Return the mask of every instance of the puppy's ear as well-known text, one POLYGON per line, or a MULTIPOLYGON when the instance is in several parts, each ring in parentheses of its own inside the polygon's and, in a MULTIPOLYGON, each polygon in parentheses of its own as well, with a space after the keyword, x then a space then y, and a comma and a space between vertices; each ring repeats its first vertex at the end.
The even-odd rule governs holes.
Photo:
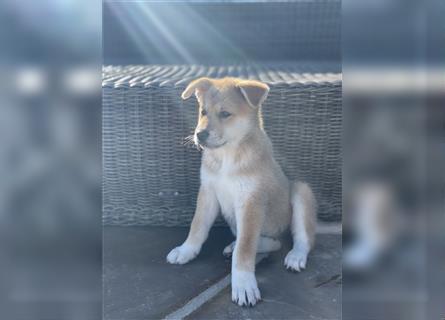
POLYGON ((261 82, 252 80, 243 80, 237 84, 242 94, 250 106, 256 108, 260 106, 264 102, 267 97, 269 91, 269 87, 265 84, 261 82))
POLYGON ((194 93, 197 97, 199 96, 210 88, 211 84, 211 82, 209 78, 199 78, 195 80, 192 81, 183 92, 181 96, 184 100, 188 99, 194 93))

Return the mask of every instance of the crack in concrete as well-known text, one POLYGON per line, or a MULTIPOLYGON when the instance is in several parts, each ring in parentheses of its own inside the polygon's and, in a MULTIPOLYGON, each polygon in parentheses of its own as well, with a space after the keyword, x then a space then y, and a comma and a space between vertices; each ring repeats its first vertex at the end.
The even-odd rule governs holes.
POLYGON ((337 274, 335 275, 330 278, 326 280, 321 282, 314 286, 314 288, 318 288, 327 284, 334 281, 339 280, 335 283, 338 283, 338 281, 341 281, 341 275, 339 274, 337 274))

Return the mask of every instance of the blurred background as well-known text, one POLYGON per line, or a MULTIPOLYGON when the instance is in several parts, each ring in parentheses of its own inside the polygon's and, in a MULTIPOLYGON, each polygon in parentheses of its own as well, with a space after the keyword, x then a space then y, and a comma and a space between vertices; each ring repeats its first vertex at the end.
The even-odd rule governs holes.
POLYGON ((352 1, 344 0, 342 4, 343 74, 343 126, 343 293, 342 314, 344 319, 436 319, 444 317, 444 273, 440 271, 444 264, 444 156, 444 96, 445 92, 444 53, 445 26, 439 22, 444 16, 445 3, 438 1, 352 1))
MULTIPOLYGON (((146 12, 134 13, 147 15, 148 25, 139 25, 132 18, 122 22, 139 31, 143 38, 159 44, 159 48, 147 47, 127 37, 121 29, 114 30, 115 34, 123 33, 118 42, 106 41, 107 34, 102 32, 102 1, 70 0, 20 1, 4 0, 0 5, 0 98, 0 315, 6 319, 101 319, 101 228, 101 64, 124 63, 129 57, 142 63, 163 62, 179 58, 187 62, 201 59, 200 52, 223 49, 228 59, 245 55, 227 44, 227 39, 220 38, 202 21, 202 28, 190 31, 190 37, 181 40, 169 38, 171 28, 183 28, 185 23, 172 18, 175 23, 167 27, 159 26, 162 8, 153 16, 146 12), (155 25, 165 32, 161 39, 151 39, 147 29, 155 25), (201 47, 200 32, 216 39, 213 47, 201 47), (197 52, 183 52, 183 41, 196 43, 197 52), (102 56, 102 35, 107 55, 102 56)), ((344 263, 343 284, 343 319, 439 319, 444 317, 445 271, 444 226, 445 75, 444 71, 445 43, 445 7, 443 1, 397 0, 344 0, 342 4, 343 114, 344 129, 343 200, 344 263)), ((290 55, 316 59, 321 49, 315 44, 309 52, 302 46, 290 55)), ((104 25, 109 17, 119 20, 119 14, 106 2, 103 7, 104 25)))
POLYGON ((0 318, 5 319, 101 319, 101 314, 101 161, 101 99, 100 95, 101 55, 101 1, 11 1, 7 0, 0 3, 0 37, 2 45, 0 52, 0 280, 0 318))

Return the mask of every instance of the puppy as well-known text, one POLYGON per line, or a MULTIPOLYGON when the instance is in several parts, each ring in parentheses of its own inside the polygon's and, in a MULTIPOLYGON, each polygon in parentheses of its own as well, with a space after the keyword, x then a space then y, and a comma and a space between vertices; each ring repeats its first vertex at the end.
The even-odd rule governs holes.
POLYGON ((194 142, 203 149, 200 177, 201 181, 196 210, 188 236, 184 243, 170 252, 167 257, 168 262, 174 264, 185 264, 197 256, 220 210, 236 238, 234 242, 226 247, 222 253, 228 255, 232 254, 232 300, 239 305, 254 305, 261 299, 255 276, 255 263, 256 253, 263 253, 280 250, 281 244, 277 237, 290 226, 293 236, 293 248, 287 255, 284 262, 286 268, 298 271, 305 268, 308 254, 314 242, 316 215, 315 201, 312 191, 306 184, 299 182, 289 182, 274 158, 271 142, 263 129, 261 113, 261 106, 268 94, 270 88, 262 82, 232 78, 217 79, 201 78, 191 82, 182 94, 182 99, 187 99, 194 93, 199 103, 199 119, 194 135, 194 142))

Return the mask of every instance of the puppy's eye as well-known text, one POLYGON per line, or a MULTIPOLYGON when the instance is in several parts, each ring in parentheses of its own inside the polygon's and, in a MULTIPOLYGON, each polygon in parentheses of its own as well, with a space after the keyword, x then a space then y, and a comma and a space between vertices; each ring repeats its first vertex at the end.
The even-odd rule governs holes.
POLYGON ((204 108, 201 112, 201 116, 203 116, 207 115, 207 112, 204 108))
POLYGON ((219 113, 219 117, 224 119, 230 117, 231 115, 232 114, 226 111, 222 111, 219 113))

